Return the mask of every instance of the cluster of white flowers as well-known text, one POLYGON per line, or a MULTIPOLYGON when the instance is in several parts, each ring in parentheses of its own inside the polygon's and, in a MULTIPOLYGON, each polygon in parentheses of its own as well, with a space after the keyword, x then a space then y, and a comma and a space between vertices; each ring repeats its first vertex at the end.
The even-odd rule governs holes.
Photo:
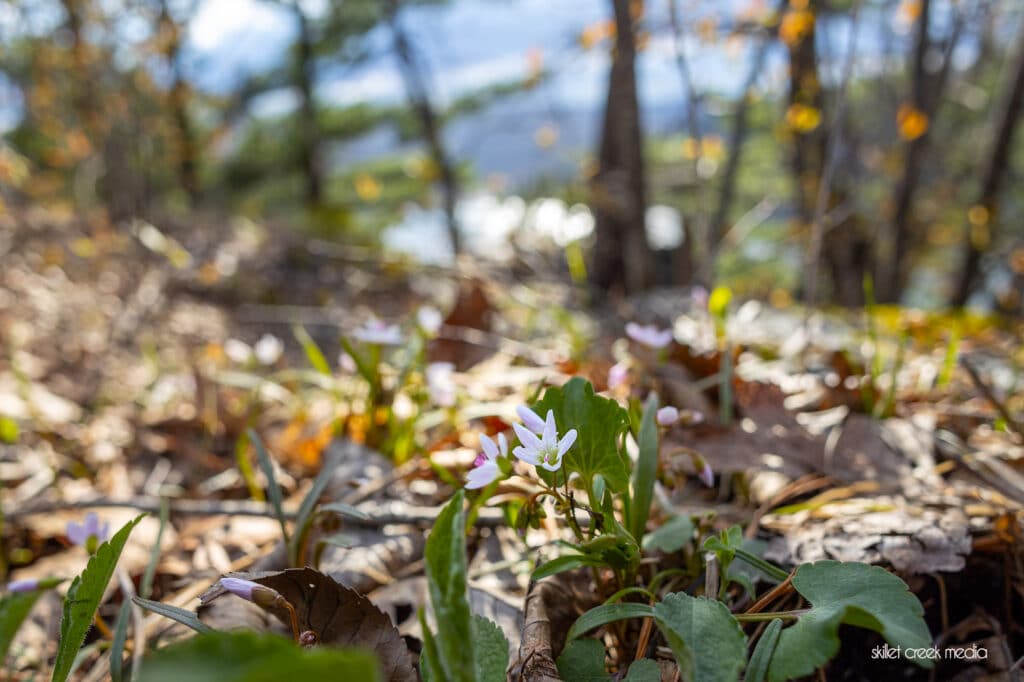
MULTIPOLYGON (((550 471, 556 471, 561 467, 562 459, 575 442, 578 436, 576 429, 571 429, 559 438, 553 410, 548 410, 545 420, 525 406, 519 406, 516 411, 525 424, 514 424, 513 427, 521 444, 512 451, 517 458, 534 466, 540 466, 550 471)), ((481 446, 483 451, 474 462, 474 468, 468 473, 466 489, 482 488, 497 479, 501 473, 499 458, 508 459, 508 444, 504 434, 498 434, 498 445, 489 436, 481 435, 481 446)))

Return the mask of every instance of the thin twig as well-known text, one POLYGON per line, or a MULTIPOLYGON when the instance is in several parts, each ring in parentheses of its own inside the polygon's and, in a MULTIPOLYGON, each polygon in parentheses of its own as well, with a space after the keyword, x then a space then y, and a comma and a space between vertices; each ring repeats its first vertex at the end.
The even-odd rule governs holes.
MULTIPOLYGON (((161 498, 149 496, 138 496, 126 499, 95 498, 72 501, 44 502, 22 506, 21 508, 4 510, 4 517, 14 519, 37 514, 45 514, 72 509, 111 508, 130 508, 153 513, 159 513, 161 498)), ((367 518, 351 518, 346 520, 346 524, 367 527, 377 527, 397 524, 430 525, 435 522, 442 507, 414 506, 399 502, 369 503, 360 508, 368 514, 367 518)), ((218 515, 276 517, 272 507, 265 503, 243 500, 215 500, 171 499, 170 504, 170 513, 185 516, 209 516, 218 515)), ((477 518, 477 526, 492 527, 506 523, 500 509, 483 508, 477 518)), ((298 509, 284 509, 283 514, 286 519, 294 520, 298 509)))

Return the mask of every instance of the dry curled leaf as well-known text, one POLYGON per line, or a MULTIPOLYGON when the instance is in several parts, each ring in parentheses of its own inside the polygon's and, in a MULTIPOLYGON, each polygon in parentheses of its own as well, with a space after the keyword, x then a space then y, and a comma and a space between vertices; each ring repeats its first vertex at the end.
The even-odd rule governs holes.
MULTIPOLYGON (((300 632, 313 632, 320 643, 325 645, 361 647, 375 652, 381 664, 384 679, 394 682, 417 682, 417 677, 407 645, 389 618, 361 594, 339 583, 329 576, 310 568, 294 568, 281 571, 249 573, 235 573, 230 576, 252 581, 276 591, 295 608, 300 632)), ((200 597, 202 604, 207 604, 227 592, 217 583, 200 597)), ((268 609, 284 623, 290 623, 289 614, 284 610, 268 609)))

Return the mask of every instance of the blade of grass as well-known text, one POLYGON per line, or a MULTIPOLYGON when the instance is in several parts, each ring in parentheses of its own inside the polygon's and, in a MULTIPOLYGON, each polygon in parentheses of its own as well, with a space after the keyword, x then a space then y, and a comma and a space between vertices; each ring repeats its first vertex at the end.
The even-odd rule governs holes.
POLYGON ((302 347, 307 359, 312 367, 322 374, 327 375, 331 375, 331 370, 329 364, 321 350, 309 333, 300 325, 293 326, 293 335, 302 347))
POLYGON ((159 523, 159 527, 156 539, 147 565, 140 583, 139 593, 142 597, 147 598, 151 595, 152 589, 152 585, 161 552, 162 538, 169 519, 169 498, 163 497, 160 502, 159 523))
POLYGON ((273 462, 261 439, 254 429, 249 428, 246 432, 256 451, 260 465, 267 479, 267 493, 281 527, 283 540, 287 544, 290 539, 287 531, 286 518, 283 511, 283 499, 281 489, 275 477, 273 462))

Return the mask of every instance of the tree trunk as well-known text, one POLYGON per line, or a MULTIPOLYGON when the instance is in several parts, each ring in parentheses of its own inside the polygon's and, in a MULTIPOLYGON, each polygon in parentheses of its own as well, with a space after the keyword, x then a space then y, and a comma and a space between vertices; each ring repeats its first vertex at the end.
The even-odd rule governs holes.
POLYGON ((604 293, 617 288, 630 294, 651 286, 654 258, 646 240, 645 225, 646 202, 642 138, 635 72, 635 38, 629 0, 612 0, 615 18, 616 34, 598 159, 599 168, 593 179, 591 188, 596 240, 591 271, 591 282, 604 293))
POLYGON ((398 59, 410 106, 418 119, 423 137, 438 173, 447 230, 454 254, 458 255, 463 250, 456 213, 459 190, 458 179, 455 166, 444 144, 439 118, 430 99, 425 76, 418 58, 399 20, 398 13, 398 0, 387 0, 386 9, 394 40, 394 48, 398 59))
POLYGON ((173 80, 168 96, 168 103, 175 131, 175 144, 177 155, 177 173, 179 182, 188 199, 190 208, 195 208, 200 200, 200 191, 197 168, 198 148, 187 107, 190 94, 189 86, 183 75, 180 57, 181 49, 181 28, 174 20, 170 13, 167 0, 160 0, 160 16, 159 20, 164 56, 173 73, 173 80))
POLYGON ((309 22, 297 0, 291 6, 298 25, 298 34, 296 48, 295 78, 300 97, 300 106, 298 114, 300 145, 300 160, 305 177, 305 185, 306 203, 309 208, 316 208, 321 205, 323 192, 323 171, 321 143, 317 118, 315 97, 316 67, 313 40, 309 22))
POLYGON ((1020 50, 1004 90, 1004 97, 991 146, 979 197, 971 211, 973 219, 968 221, 962 264, 952 301, 954 305, 964 306, 976 285, 982 253, 992 239, 992 230, 997 222, 999 192, 1010 165, 1013 141, 1024 102, 1024 28, 1017 42, 1020 50))

